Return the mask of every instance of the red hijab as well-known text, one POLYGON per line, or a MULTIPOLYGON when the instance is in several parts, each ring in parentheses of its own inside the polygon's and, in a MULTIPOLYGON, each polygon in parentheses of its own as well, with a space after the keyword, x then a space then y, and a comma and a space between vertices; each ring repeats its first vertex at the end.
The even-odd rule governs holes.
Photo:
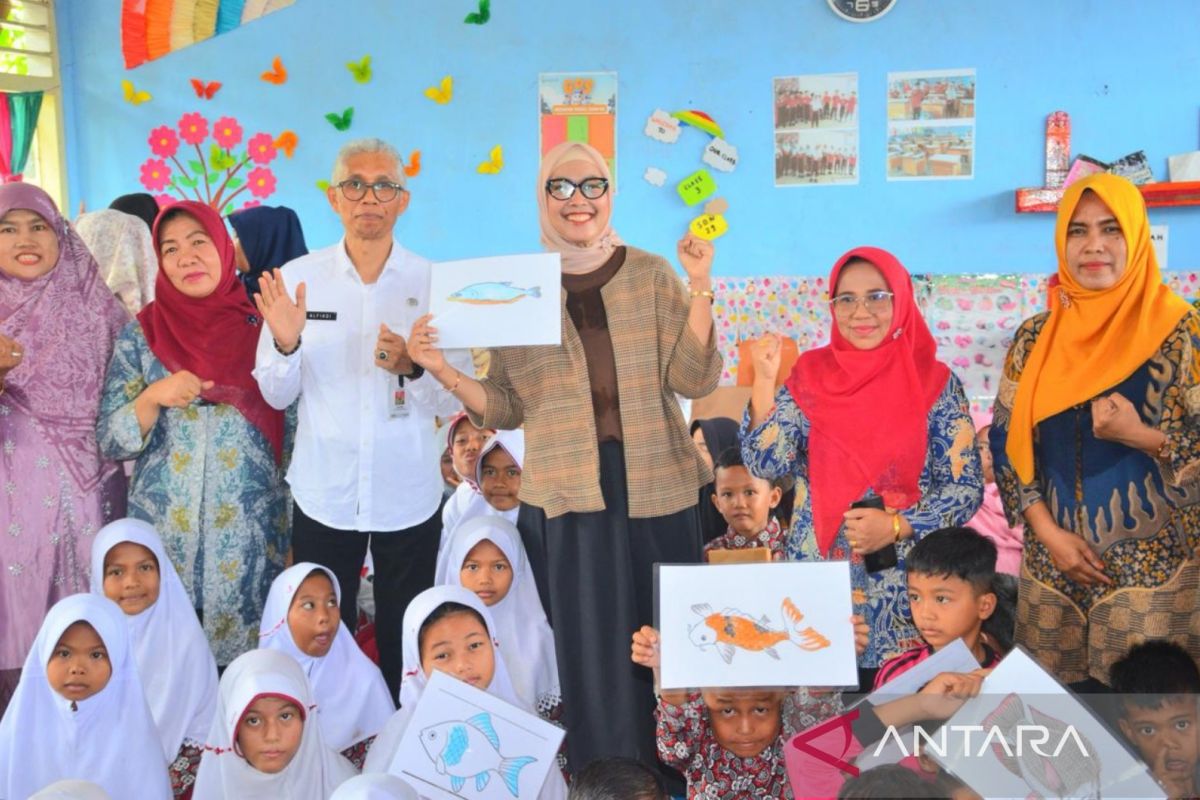
POLYGON ((179 291, 166 277, 160 252, 154 300, 139 313, 138 318, 150 349, 171 373, 186 369, 203 380, 212 380, 217 385, 201 394, 205 400, 232 405, 263 434, 272 447, 277 463, 282 461, 283 414, 266 403, 252 374, 262 321, 237 276, 233 244, 219 215, 208 205, 192 201, 174 203, 158 215, 153 228, 155 251, 159 252, 159 235, 164 216, 182 211, 196 219, 208 234, 221 257, 221 276, 217 288, 205 298, 191 298, 179 291))
POLYGON ((816 537, 821 552, 828 555, 849 505, 872 489, 892 508, 908 508, 921 498, 918 481, 926 459, 928 414, 944 387, 951 371, 936 358, 936 344, 915 302, 910 274, 891 253, 875 247, 859 247, 846 252, 832 268, 828 286, 835 292, 841 269, 851 260, 865 260, 878 268, 894 295, 892 324, 883 342, 871 350, 859 350, 847 341, 834 324, 829 345, 801 354, 786 384, 798 406, 810 422, 808 446, 809 479, 816 537))

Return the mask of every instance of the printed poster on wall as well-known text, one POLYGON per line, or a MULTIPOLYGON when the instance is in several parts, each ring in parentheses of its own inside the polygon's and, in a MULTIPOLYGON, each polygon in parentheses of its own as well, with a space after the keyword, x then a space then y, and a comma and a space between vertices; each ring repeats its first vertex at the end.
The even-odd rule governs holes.
POLYGON ((780 77, 773 80, 775 148, 775 187, 858 184, 858 98, 856 73, 780 77))
POLYGON ((563 141, 584 142, 594 147, 605 157, 615 182, 616 176, 616 136, 617 74, 613 72, 574 72, 570 73, 540 73, 539 78, 540 156, 563 141))
POLYGON ((955 69, 950 70, 889 73, 887 84, 887 180, 942 180, 971 179, 974 174, 976 78, 974 69, 955 69))

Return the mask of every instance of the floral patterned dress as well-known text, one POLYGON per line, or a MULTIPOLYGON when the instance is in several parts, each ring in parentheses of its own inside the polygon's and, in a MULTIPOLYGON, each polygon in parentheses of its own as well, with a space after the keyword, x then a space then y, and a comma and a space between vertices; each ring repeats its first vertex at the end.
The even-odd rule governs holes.
POLYGON ((868 647, 858 660, 862 667, 877 667, 888 659, 923 644, 910 616, 905 569, 905 555, 923 535, 943 527, 963 525, 974 515, 982 500, 983 476, 968 403, 960 380, 952 373, 928 415, 927 457, 918 482, 922 500, 901 513, 913 528, 913 536, 898 543, 898 566, 868 574, 861 557, 851 554, 844 528, 840 529, 828 555, 822 554, 817 546, 809 488, 807 445, 810 424, 785 385, 778 390, 775 406, 761 426, 751 429, 748 409, 741 430, 743 460, 752 474, 769 479, 794 476, 796 497, 788 544, 789 557, 796 560, 849 560, 856 613, 863 614, 870 629, 868 647))
POLYGON ((233 406, 198 401, 185 408, 164 408, 151 432, 143 439, 136 417, 133 400, 150 384, 169 375, 148 345, 139 322, 127 324, 117 339, 104 384, 97 429, 100 450, 111 459, 136 459, 129 495, 129 515, 153 523, 199 614, 218 664, 225 666, 240 654, 256 647, 259 622, 270 583, 282 571, 288 547, 286 488, 270 444, 233 406))
POLYGON ((1005 451, 1012 408, 1024 366, 1049 314, 1043 313, 1027 319, 1016 332, 1000 383, 990 441, 996 478, 1010 525, 1022 522, 1024 510, 1042 500, 1059 526, 1080 535, 1100 558, 1113 585, 1084 585, 1067 578, 1054 564, 1046 548, 1032 534, 1026 535, 1018 596, 1016 640, 1063 682, 1079 682, 1091 677, 1107 684, 1109 669, 1135 642, 1150 638, 1171 638, 1200 658, 1200 564, 1193 556, 1200 542, 1200 423, 1200 313, 1186 314, 1153 357, 1123 381, 1102 394, 1119 393, 1131 401, 1147 424, 1167 434, 1170 455, 1161 463, 1139 451, 1094 437, 1090 402, 1082 403, 1037 423, 1034 440, 1034 480, 1029 484, 1021 483, 1005 451))

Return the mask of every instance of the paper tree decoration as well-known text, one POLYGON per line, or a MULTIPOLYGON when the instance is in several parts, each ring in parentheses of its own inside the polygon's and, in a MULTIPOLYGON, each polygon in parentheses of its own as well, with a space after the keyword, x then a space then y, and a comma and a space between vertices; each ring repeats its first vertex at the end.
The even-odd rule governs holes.
POLYGON ((220 35, 272 12, 291 5, 295 0, 164 0, 122 0, 121 22, 122 46, 126 69, 130 69, 139 65, 213 36, 220 35))
POLYGON ((152 154, 140 167, 140 182, 150 192, 156 194, 161 205, 178 199, 195 200, 209 205, 224 216, 235 210, 233 200, 247 190, 254 199, 242 203, 243 208, 257 205, 276 190, 276 177, 268 166, 278 154, 275 136, 264 132, 256 133, 243 143, 243 128, 234 117, 223 117, 211 123, 198 112, 183 114, 175 127, 161 125, 151 130, 148 141, 152 154), (195 159, 180 150, 188 146, 195 149, 195 159))

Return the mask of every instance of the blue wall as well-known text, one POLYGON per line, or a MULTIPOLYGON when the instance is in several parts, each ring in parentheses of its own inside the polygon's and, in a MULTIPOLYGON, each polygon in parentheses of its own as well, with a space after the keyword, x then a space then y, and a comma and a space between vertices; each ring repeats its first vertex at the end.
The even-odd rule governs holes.
MULTIPOLYGON (((377 135, 423 153, 424 165, 397 233, 407 245, 437 260, 538 248, 533 186, 537 162, 537 74, 551 71, 614 70, 619 74, 617 230, 631 243, 669 255, 692 214, 667 186, 655 189, 640 178, 646 166, 659 166, 675 181, 699 167, 704 135, 688 128, 675 146, 654 142, 641 133, 653 109, 703 108, 721 123, 742 160, 733 175, 715 174, 729 205, 730 233, 718 242, 717 272, 724 275, 821 274, 849 246, 868 242, 893 249, 913 270, 944 273, 1053 270, 1052 215, 1015 215, 1013 189, 1042 183, 1044 118, 1058 108, 1072 114, 1074 152, 1109 159, 1144 148, 1159 179, 1166 180, 1166 156, 1199 148, 1200 5, 1169 0, 901 0, 887 16, 868 25, 843 22, 820 0, 651 0, 570 4, 555 0, 493 0, 492 22, 481 27, 461 23, 473 0, 306 0, 219 37, 126 72, 120 53, 120 0, 71 0, 59 6, 67 121, 71 206, 101 207, 117 194, 139 190, 137 168, 150 154, 146 141, 150 128, 190 111, 237 116, 248 132, 296 130, 301 142, 293 159, 274 162, 280 188, 267 202, 297 208, 312 247, 336 241, 341 229, 314 181, 327 177, 338 144, 354 136, 377 135), (974 67, 978 80, 976 176, 972 181, 887 182, 885 178, 885 84, 887 71, 974 67), (859 72, 861 180, 858 186, 774 189, 771 78, 782 75, 849 71, 859 72), (439 107, 421 93, 446 73, 456 77, 455 98, 439 107), (494 144, 503 144, 507 164, 499 176, 478 175, 474 168, 494 144), (355 84, 342 64, 370 53, 376 77, 367 85, 355 84), (155 98, 137 108, 121 101, 120 80, 127 77, 155 98), (187 82, 192 76, 225 83, 214 101, 198 100, 187 82), (357 111, 351 131, 339 134, 322 117, 351 104, 357 111), (257 77, 281 54, 291 78, 280 88, 257 77)), ((1153 222, 1170 225, 1170 269, 1195 269, 1200 248, 1200 208, 1154 210, 1153 222)))

